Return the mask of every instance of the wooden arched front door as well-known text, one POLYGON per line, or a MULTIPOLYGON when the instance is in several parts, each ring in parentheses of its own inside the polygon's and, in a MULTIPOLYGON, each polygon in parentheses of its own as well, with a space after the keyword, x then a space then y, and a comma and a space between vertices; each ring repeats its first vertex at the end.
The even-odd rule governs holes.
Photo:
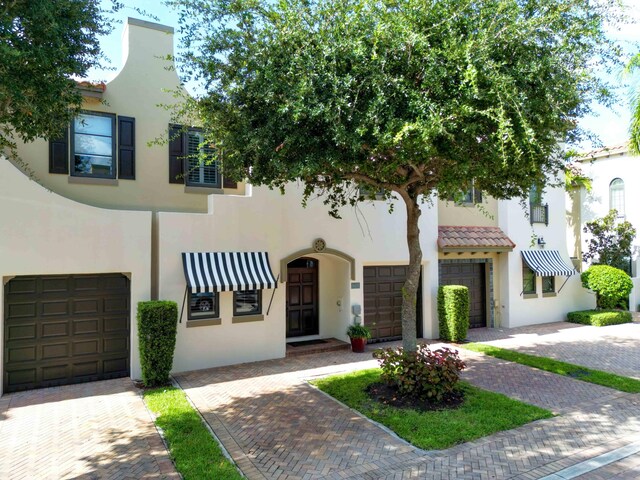
POLYGON ((318 286, 318 259, 302 257, 287 264, 286 315, 287 319, 286 338, 312 335, 319 334, 319 310, 318 305, 319 301, 318 286))

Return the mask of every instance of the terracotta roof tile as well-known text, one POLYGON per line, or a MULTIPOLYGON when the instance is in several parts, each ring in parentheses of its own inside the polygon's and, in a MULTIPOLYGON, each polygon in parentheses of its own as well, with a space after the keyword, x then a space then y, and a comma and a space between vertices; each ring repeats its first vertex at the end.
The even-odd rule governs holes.
POLYGON ((590 160, 596 158, 609 156, 619 154, 623 154, 629 151, 629 145, 626 143, 618 145, 605 147, 593 150, 580 155, 579 160, 583 161, 590 160))
POLYGON ((437 242, 439 249, 443 251, 468 250, 480 250, 487 249, 490 251, 511 251, 516 246, 503 231, 498 227, 458 226, 439 226, 439 233, 437 242))

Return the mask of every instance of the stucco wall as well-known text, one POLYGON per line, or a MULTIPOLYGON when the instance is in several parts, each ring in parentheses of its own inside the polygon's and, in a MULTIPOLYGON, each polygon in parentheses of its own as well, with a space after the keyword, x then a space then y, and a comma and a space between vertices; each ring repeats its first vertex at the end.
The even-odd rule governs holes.
MULTIPOLYGON (((514 242, 517 247, 513 253, 508 254, 507 261, 501 263, 499 269, 501 280, 500 307, 502 311, 502 326, 513 327, 566 320, 566 312, 595 307, 595 301, 592 295, 582 288, 579 275, 572 275, 557 296, 542 297, 541 277, 537 277, 537 298, 524 298, 522 294, 522 263, 521 250, 541 250, 534 239, 542 237, 546 243, 544 248, 548 250, 557 250, 568 265, 572 266, 567 248, 565 192, 563 188, 546 188, 543 197, 543 203, 549 203, 549 225, 538 223, 531 225, 517 199, 500 202, 499 209, 500 226, 514 242)), ((557 293, 567 277, 555 277, 555 288, 557 293)))
MULTIPOLYGON (((46 190, 36 183, 31 181, 6 160, 0 156, 0 258, 0 278, 7 280, 11 277, 22 275, 111 273, 125 273, 131 278, 131 374, 133 378, 140 378, 139 358, 135 317, 137 302, 149 299, 150 285, 150 242, 151 214, 147 212, 105 210, 77 203, 46 190)), ((4 289, 0 289, 0 322, 4 323, 4 289)), ((4 331, 3 326, 0 330, 0 338, 4 331)))
POLYGON ((477 205, 461 204, 456 204, 455 202, 438 200, 438 212, 439 224, 445 226, 498 226, 498 202, 492 197, 483 198, 483 202, 477 205))
MULTIPOLYGON (((311 247, 314 239, 323 238, 328 248, 338 250, 356 259, 356 279, 361 287, 352 289, 348 261, 325 254, 313 255, 320 260, 320 335, 346 339, 344 332, 352 320, 351 305, 362 304, 362 270, 364 265, 409 263, 406 243, 406 218, 402 204, 398 204, 393 214, 388 214, 388 206, 383 201, 361 204, 357 211, 346 207, 342 212, 343 220, 330 218, 321 200, 312 200, 305 209, 300 204, 302 188, 291 183, 285 196, 265 188, 253 188, 251 197, 210 196, 210 214, 181 214, 166 212, 158 213, 159 298, 182 302, 185 286, 181 257, 182 251, 268 251, 273 274, 280 274, 280 260, 296 252, 311 247), (342 301, 341 309, 335 304, 340 297, 342 301)), ((275 293, 270 315, 265 315, 264 321, 245 324, 231 324, 232 294, 220 294, 222 324, 190 328, 186 324, 186 313, 179 327, 174 370, 179 371, 285 356, 285 329, 286 295, 282 282, 275 293)), ((423 330, 427 338, 437 336, 434 295, 437 287, 437 210, 424 205, 421 221, 421 237, 424 254, 423 330)), ((267 307, 272 290, 265 290, 263 300, 263 314, 267 307)))
MULTIPOLYGON (((167 144, 149 145, 150 141, 166 135, 171 118, 171 112, 160 106, 177 103, 172 91, 180 89, 180 81, 173 66, 173 62, 165 59, 167 55, 173 52, 173 34, 168 32, 169 28, 147 22, 134 21, 135 23, 125 25, 123 33, 123 65, 116 77, 107 84, 101 100, 94 98, 85 98, 84 109, 89 111, 113 113, 135 118, 136 170, 136 180, 121 179, 105 181, 93 178, 91 184, 76 183, 77 178, 66 174, 49 174, 48 142, 43 140, 19 145, 19 155, 35 173, 36 178, 46 187, 66 197, 91 205, 110 208, 200 212, 207 212, 207 192, 202 188, 198 194, 191 188, 187 194, 184 184, 169 184, 169 161, 167 144)), ((228 190, 229 193, 243 193, 242 183, 239 190, 228 190)))

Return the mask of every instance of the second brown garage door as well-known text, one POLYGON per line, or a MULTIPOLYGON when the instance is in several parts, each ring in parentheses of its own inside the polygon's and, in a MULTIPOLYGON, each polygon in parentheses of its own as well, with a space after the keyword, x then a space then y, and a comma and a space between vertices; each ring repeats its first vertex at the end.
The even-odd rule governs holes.
MULTIPOLYGON (((364 323, 372 332, 372 341, 379 341, 399 339, 402 335, 401 311, 402 303, 402 288, 407 277, 408 266, 397 265, 399 266, 370 266, 364 267, 363 277, 364 299, 364 323)), ((422 336, 421 326, 422 322, 422 289, 420 284, 418 290, 417 315, 417 327, 418 337, 422 336)))
POLYGON ((474 328, 486 327, 486 292, 485 269, 485 263, 440 263, 440 285, 462 285, 468 287, 469 291, 470 310, 469 327, 474 328))
POLYGON ((3 383, 5 392, 113 378, 129 375, 130 288, 129 281, 125 276, 117 274, 99 275, 77 275, 17 277, 8 282, 5 288, 4 363, 3 383))

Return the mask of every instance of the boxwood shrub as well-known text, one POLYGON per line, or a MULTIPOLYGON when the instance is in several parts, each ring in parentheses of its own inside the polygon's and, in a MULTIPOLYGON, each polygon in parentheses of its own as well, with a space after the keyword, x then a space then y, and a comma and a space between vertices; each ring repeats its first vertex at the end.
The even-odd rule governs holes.
POLYGON ((596 293, 596 304, 599 309, 604 309, 627 308, 628 297, 633 287, 632 281, 627 273, 622 270, 606 265, 593 265, 580 275, 584 287, 596 293))
POLYGON ((568 322, 588 325, 599 326, 615 325, 632 322, 632 316, 629 311, 617 310, 586 310, 582 311, 569 312, 567 315, 568 322))
POLYGON ((469 325, 469 295, 467 287, 459 285, 447 285, 445 286, 440 286, 438 292, 438 310, 440 334, 440 338, 447 341, 459 342, 466 338, 469 325))
POLYGON ((138 303, 137 317, 139 345, 143 383, 148 387, 167 384, 172 366, 177 332, 178 308, 176 302, 168 301, 147 301, 138 303))

